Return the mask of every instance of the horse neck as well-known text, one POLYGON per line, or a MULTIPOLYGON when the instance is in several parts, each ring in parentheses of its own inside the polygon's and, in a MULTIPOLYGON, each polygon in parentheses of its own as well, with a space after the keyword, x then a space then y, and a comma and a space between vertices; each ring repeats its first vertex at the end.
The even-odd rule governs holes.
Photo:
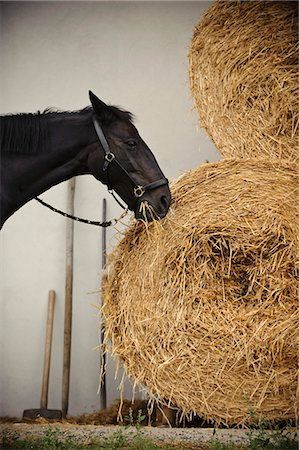
MULTIPOLYGON (((49 117, 48 121, 49 135, 49 139, 48 150, 50 158, 66 163, 74 158, 77 160, 83 161, 83 156, 88 146, 96 140, 93 128, 91 113, 65 113, 54 115, 49 117)), ((75 172, 78 170, 83 170, 76 166, 75 172)), ((72 175, 75 176, 76 172, 72 175)))
POLYGON ((95 135, 90 114, 84 114, 64 113, 51 116, 51 114, 48 119, 49 139, 46 152, 36 154, 34 166, 36 170, 34 174, 38 185, 42 182, 43 191, 59 183, 75 176, 89 173, 86 162, 90 146, 95 140, 95 135))
POLYGON ((54 186, 75 176, 89 173, 87 162, 88 154, 95 144, 96 139, 90 113, 74 114, 62 113, 64 114, 50 114, 46 119, 48 122, 48 136, 47 147, 43 152, 39 152, 32 154, 14 154, 6 155, 2 160, 2 165, 3 175, 5 179, 4 184, 8 186, 7 191, 4 195, 5 199, 2 205, 4 215, 8 217, 27 202, 54 186))

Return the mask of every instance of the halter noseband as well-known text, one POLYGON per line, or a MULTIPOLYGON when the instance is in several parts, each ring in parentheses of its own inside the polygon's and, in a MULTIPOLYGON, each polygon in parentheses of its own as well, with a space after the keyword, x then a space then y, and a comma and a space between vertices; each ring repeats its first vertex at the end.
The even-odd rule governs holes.
POLYGON ((103 168, 103 171, 107 173, 107 186, 108 190, 114 197, 119 204, 124 208, 125 208, 117 199, 114 195, 112 186, 110 185, 108 173, 109 166, 113 161, 123 171, 130 180, 134 186, 134 196, 136 200, 141 198, 146 192, 168 184, 168 180, 166 178, 162 178, 156 181, 149 183, 145 185, 137 185, 135 181, 124 167, 119 162, 116 157, 111 151, 103 131, 96 117, 92 118, 95 130, 105 154, 105 160, 103 168))

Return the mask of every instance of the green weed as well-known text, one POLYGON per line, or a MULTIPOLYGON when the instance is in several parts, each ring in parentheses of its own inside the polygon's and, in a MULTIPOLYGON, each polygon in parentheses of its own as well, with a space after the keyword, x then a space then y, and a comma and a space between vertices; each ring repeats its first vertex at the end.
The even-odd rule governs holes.
POLYGON ((212 440, 208 445, 207 450, 248 450, 248 447, 247 447, 243 445, 238 445, 231 442, 225 443, 222 442, 218 440, 212 440))

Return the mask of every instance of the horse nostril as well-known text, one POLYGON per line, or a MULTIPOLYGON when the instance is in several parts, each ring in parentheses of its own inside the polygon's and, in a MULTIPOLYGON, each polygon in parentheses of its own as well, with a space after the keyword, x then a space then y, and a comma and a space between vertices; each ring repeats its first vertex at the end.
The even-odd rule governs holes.
POLYGON ((166 209, 167 211, 168 205, 167 197, 164 195, 162 195, 160 200, 161 204, 165 211, 166 209))

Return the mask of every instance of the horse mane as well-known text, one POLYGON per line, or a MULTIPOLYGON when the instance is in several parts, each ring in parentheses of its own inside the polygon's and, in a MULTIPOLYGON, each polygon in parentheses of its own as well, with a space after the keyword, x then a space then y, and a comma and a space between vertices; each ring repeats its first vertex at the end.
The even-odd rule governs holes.
POLYGON ((0 116, 1 147, 1 152, 21 153, 32 154, 45 149, 48 134, 47 125, 40 112, 33 114, 21 114, 0 116))
POLYGON ((113 106, 114 105, 109 105, 109 106, 104 112, 102 118, 101 116, 101 120, 104 124, 106 123, 108 124, 114 121, 115 121, 116 118, 123 121, 131 123, 135 122, 134 121, 134 116, 132 113, 122 109, 121 107, 113 106))
MULTIPOLYGON (((25 154, 32 154, 44 151, 47 145, 49 128, 48 127, 49 118, 58 117, 65 118, 80 119, 84 115, 93 113, 93 108, 89 106, 77 111, 62 111, 52 108, 46 108, 43 112, 31 113, 23 113, 11 115, 0 115, 0 122, 1 146, 1 152, 25 154)), ((100 118, 102 122, 108 124, 116 119, 133 123, 133 115, 129 112, 115 106, 109 106, 104 112, 103 117, 100 118)))

